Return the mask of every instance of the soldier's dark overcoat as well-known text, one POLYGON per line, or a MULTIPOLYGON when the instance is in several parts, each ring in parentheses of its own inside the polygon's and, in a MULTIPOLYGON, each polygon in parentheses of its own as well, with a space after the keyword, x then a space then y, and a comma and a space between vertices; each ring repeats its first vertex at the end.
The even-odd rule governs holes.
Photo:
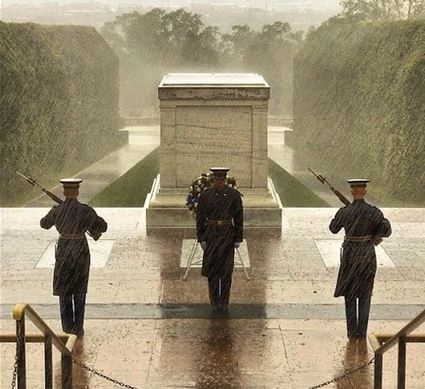
POLYGON ((228 185, 221 189, 211 188, 204 190, 200 195, 197 208, 197 236, 198 242, 206 241, 207 247, 203 254, 202 275, 206 277, 212 277, 214 276, 223 277, 233 270, 234 262, 234 246, 235 242, 242 242, 243 238, 243 209, 241 196, 240 192, 228 185), (208 220, 227 220, 233 219, 232 224, 222 225, 208 225, 208 220))
MULTIPOLYGON (((55 255, 56 258, 54 270, 53 285, 53 295, 68 295, 76 293, 86 293, 89 279, 90 261, 90 253, 86 236, 81 239, 58 238, 55 255)), ((61 236, 83 236, 87 230, 94 236, 98 234, 106 231, 107 227, 105 220, 97 215, 93 208, 85 204, 80 203, 77 199, 68 198, 61 204, 52 208, 48 214, 40 220, 40 224, 42 228, 49 229, 54 225, 61 236)))
MULTIPOLYGON (((336 286, 334 296, 358 297, 370 295, 372 293, 377 266, 375 250, 373 240, 370 239, 365 241, 352 241, 346 240, 343 244, 343 252, 336 286)), ((388 237, 391 233, 391 227, 389 222, 378 208, 369 204, 363 200, 355 200, 349 206, 339 209, 334 218, 331 222, 329 228, 333 233, 338 233, 343 227, 345 230, 346 237, 354 237, 375 236, 388 237)))

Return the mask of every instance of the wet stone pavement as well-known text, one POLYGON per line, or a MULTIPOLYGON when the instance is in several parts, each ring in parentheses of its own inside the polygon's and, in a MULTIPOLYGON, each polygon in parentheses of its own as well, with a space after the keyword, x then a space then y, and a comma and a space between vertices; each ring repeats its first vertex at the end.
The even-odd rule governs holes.
MULTIPOLYGON (((284 224, 281 234, 257 231, 245 233, 250 263, 250 281, 246 280, 240 267, 234 274, 229 315, 220 317, 211 315, 208 305, 207 281, 201 277, 199 268, 192 269, 186 281, 182 280, 185 268, 180 268, 183 239, 193 238, 193 233, 164 231, 147 236, 144 232, 143 210, 139 208, 116 209, 100 208, 97 212, 109 222, 109 229, 101 239, 112 242, 112 249, 104 250, 99 243, 91 272, 86 310, 85 337, 77 342, 73 356, 102 372, 137 388, 308 388, 343 374, 345 370, 367 363, 373 355, 369 342, 348 343, 346 338, 343 300, 332 298, 338 268, 325 266, 332 262, 322 257, 316 241, 341 239, 343 235, 333 236, 327 228, 336 208, 287 208, 283 210, 284 224)), ((40 262, 58 233, 39 229, 39 218, 47 212, 46 208, 9 209, 1 209, 1 290, 0 303, 1 333, 13 332, 15 324, 10 315, 12 304, 23 302, 31 304, 55 331, 61 332, 57 297, 52 296, 52 269, 47 262, 40 262)), ((382 247, 394 266, 379 267, 375 283, 369 332, 396 332, 425 307, 425 209, 382 209, 393 225, 393 235, 383 243, 382 247)), ((407 344, 407 389, 425 389, 425 346, 421 344, 407 344)), ((43 345, 30 343, 27 347, 28 388, 40 388, 43 384, 43 345)), ((350 377, 326 386, 330 388, 373 388, 373 369, 372 365, 350 377)), ((114 388, 118 387, 74 365, 74 388, 114 388)), ((14 351, 14 344, 0 344, 1 388, 10 388, 14 351)), ((384 389, 396 388, 397 347, 384 356, 384 389)), ((55 384, 60 387, 60 355, 54 350, 55 384)), ((32 325, 27 324, 27 333, 38 333, 32 325)), ((425 333, 423 326, 416 332, 425 333)))

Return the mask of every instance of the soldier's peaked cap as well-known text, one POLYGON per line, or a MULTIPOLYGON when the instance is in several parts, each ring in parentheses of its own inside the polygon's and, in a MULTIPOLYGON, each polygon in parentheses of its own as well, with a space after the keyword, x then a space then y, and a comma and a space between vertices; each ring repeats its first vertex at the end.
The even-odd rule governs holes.
POLYGON ((65 188, 78 188, 80 184, 83 180, 79 178, 62 178, 64 179, 60 179, 59 181, 63 186, 65 188))
POLYGON ((349 179, 347 181, 351 187, 355 186, 366 187, 367 183, 371 182, 370 181, 369 179, 349 179))
POLYGON ((231 169, 227 167, 211 167, 210 169, 212 172, 214 176, 226 176, 228 171, 231 169))

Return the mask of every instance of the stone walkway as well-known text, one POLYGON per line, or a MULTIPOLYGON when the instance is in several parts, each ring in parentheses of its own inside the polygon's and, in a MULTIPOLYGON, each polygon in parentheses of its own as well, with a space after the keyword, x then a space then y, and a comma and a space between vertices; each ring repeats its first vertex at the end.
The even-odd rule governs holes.
MULTIPOLYGON (((126 129, 129 133, 129 143, 105 157, 99 161, 80 172, 74 175, 83 179, 84 181, 81 187, 81 192, 80 201, 87 203, 92 198, 124 174, 156 148, 159 146, 159 126, 145 126, 141 127, 127 127, 126 129)), ((25 205, 27 207, 44 207, 52 205, 52 200, 42 193, 40 196, 25 205)), ((62 198, 62 186, 59 185, 49 190, 62 198)))
MULTIPOLYGON (((246 281, 241 270, 235 272, 229 318, 213 318, 208 311, 207 282, 200 275, 199 269, 192 269, 186 282, 182 280, 184 269, 180 268, 182 241, 193 236, 189 233, 163 233, 146 236, 143 230, 142 208, 99 208, 97 212, 109 222, 109 230, 100 240, 113 242, 112 251, 107 256, 104 267, 92 268, 87 303, 86 337, 77 344, 75 356, 105 373, 140 388, 309 388, 368 361, 372 356, 369 344, 347 344, 342 299, 332 298, 338 268, 326 266, 317 246, 317 241, 341 239, 326 229, 337 208, 287 208, 283 210, 284 224, 282 235, 252 232, 245 235, 251 264, 250 273, 251 281, 246 281)), ((1 209, 1 280, 0 313, 2 333, 15 330, 10 315, 11 306, 18 302, 32 303, 55 331, 60 331, 57 298, 51 295, 52 268, 36 267, 49 244, 56 239, 56 232, 40 230, 38 223, 47 208, 19 209, 1 209)), ((375 287, 369 332, 396 332, 425 307, 425 209, 383 209, 384 213, 393 223, 393 235, 381 244, 395 267, 379 267, 375 287)), ((408 344, 408 389, 423 389, 425 380, 425 348, 420 344, 408 344)), ((31 344, 27 348, 30 387, 39 388, 43 371, 43 346, 31 344)), ((373 366, 328 387, 335 388, 372 388, 373 366)), ((1 388, 9 388, 14 349, 11 344, 1 344, 1 388)), ((114 386, 74 366, 75 388, 110 388, 114 386)), ((396 348, 384 357, 385 374, 384 389, 396 388, 396 348)), ((59 379, 60 357, 54 352, 55 380, 59 379)), ((29 324, 27 332, 37 332, 29 324)))

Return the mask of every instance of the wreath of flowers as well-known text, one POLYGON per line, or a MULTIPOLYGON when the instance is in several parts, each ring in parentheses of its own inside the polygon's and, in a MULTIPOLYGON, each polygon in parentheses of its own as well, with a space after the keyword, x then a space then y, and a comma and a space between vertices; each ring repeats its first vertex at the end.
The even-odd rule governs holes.
MULTIPOLYGON (((186 199, 186 205, 191 212, 193 212, 193 215, 196 215, 196 213, 199 197, 201 192, 213 186, 213 174, 212 172, 208 174, 203 173, 196 179, 192 183, 189 189, 189 193, 186 199)), ((227 177, 226 185, 231 187, 237 190, 237 185, 235 177, 227 177)))

